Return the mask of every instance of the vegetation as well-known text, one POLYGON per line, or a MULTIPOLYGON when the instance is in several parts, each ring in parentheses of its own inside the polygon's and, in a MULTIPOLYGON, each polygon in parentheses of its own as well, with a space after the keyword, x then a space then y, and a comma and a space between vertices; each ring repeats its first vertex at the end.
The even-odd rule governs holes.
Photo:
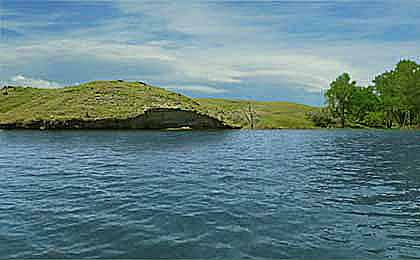
POLYGON ((196 109, 198 105, 195 101, 185 96, 165 90, 165 89, 154 87, 138 82, 108 81, 95 81, 83 85, 54 89, 44 89, 24 87, 8 87, 8 95, 0 95, 0 122, 45 120, 90 119, 118 118, 121 119, 132 117, 143 113, 145 109, 156 107, 175 107, 190 110, 196 109))
POLYGON ((351 111, 353 95, 355 91, 356 87, 356 82, 354 81, 350 82, 350 78, 349 74, 345 73, 340 75, 337 79, 330 84, 330 89, 326 93, 326 97, 327 97, 330 110, 333 116, 340 118, 341 126, 345 127, 346 116, 349 111, 351 111))
POLYGON ((315 124, 307 117, 308 112, 319 110, 316 108, 300 104, 285 102, 266 102, 258 101, 238 100, 216 99, 195 99, 201 105, 201 109, 207 113, 211 114, 245 128, 268 129, 280 129, 284 128, 301 129, 316 128, 315 124))
POLYGON ((326 106, 320 109, 304 105, 285 102, 266 102, 243 100, 211 99, 205 98, 195 99, 157 87, 151 86, 141 82, 109 81, 96 81, 76 86, 72 86, 58 89, 40 89, 36 88, 7 86, 1 89, 0 98, 0 124, 7 124, 17 122, 29 122, 46 120, 53 121, 78 119, 83 120, 112 119, 123 119, 136 117, 142 114, 147 110, 153 108, 177 108, 185 110, 196 111, 214 117, 227 123, 238 127, 264 129, 332 127, 373 127, 377 128, 408 127, 420 127, 420 65, 410 60, 401 60, 394 69, 376 76, 371 85, 367 86, 359 86, 357 82, 353 81, 348 73, 344 73, 331 83, 325 94, 326 106))
POLYGON ((420 65, 410 60, 403 60, 398 63, 394 69, 377 76, 373 81, 373 85, 364 87, 358 86, 356 82, 352 81, 349 74, 344 73, 331 83, 329 88, 325 95, 326 99, 326 107, 318 112, 310 114, 310 117, 317 126, 325 127, 329 126, 372 127, 384 127, 388 128, 395 127, 419 127, 420 123, 420 65))
POLYGON ((26 87, 4 87, 0 93, 0 124, 8 124, 17 122, 50 121, 71 120, 76 119, 85 120, 112 119, 121 119, 132 118, 140 115, 150 108, 179 108, 185 110, 197 111, 217 118, 233 125, 246 128, 299 128, 312 128, 316 125, 306 117, 306 113, 317 110, 309 106, 283 102, 263 102, 239 100, 213 99, 193 99, 186 96, 140 82, 128 82, 120 81, 96 81, 76 86, 71 86, 58 89, 42 89, 26 87))

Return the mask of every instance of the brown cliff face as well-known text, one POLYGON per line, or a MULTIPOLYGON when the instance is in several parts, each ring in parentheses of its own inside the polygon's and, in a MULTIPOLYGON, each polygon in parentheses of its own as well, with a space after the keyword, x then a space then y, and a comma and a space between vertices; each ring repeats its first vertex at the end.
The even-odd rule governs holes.
POLYGON ((4 124, 0 124, 0 128, 7 129, 157 129, 180 128, 203 129, 233 129, 237 127, 229 125, 222 121, 207 115, 194 111, 185 110, 174 108, 154 108, 148 110, 143 114, 136 117, 124 119, 111 118, 107 119, 88 119, 75 119, 59 121, 60 120, 45 120, 26 122, 19 122, 4 124))

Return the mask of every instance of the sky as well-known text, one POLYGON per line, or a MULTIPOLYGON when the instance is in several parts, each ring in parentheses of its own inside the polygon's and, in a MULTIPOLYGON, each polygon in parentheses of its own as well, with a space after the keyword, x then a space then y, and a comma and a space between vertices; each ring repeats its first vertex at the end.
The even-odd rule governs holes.
POLYGON ((158 1, 96 1, 0 0, 0 83, 55 88, 96 80, 120 79, 145 82, 152 85, 161 86, 194 97, 210 97, 288 101, 313 105, 323 105, 323 94, 331 81, 343 72, 347 72, 361 85, 368 85, 376 75, 393 68, 400 59, 420 60, 420 0, 390 0, 372 1, 368 0, 304 1, 297 0, 281 1, 158 1))

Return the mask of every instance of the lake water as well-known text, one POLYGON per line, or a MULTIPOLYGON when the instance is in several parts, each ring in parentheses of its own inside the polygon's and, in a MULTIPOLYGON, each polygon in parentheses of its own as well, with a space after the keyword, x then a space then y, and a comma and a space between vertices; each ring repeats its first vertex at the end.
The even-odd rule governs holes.
POLYGON ((0 258, 87 258, 256 259, 399 259, 420 258, 420 132, 410 131, 290 130, 284 131, 189 131, 181 132, 143 131, 0 131, 0 258))

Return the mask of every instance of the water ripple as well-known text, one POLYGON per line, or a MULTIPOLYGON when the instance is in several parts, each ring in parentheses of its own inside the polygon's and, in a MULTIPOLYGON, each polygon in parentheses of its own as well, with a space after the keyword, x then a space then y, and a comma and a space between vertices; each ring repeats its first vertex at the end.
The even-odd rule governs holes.
POLYGON ((63 258, 244 259, 337 259, 416 259, 420 258, 420 158, 420 133, 408 131, 284 131, 157 132, 139 131, 63 131, 51 132, 21 131, 0 131, 0 258, 63 258))

